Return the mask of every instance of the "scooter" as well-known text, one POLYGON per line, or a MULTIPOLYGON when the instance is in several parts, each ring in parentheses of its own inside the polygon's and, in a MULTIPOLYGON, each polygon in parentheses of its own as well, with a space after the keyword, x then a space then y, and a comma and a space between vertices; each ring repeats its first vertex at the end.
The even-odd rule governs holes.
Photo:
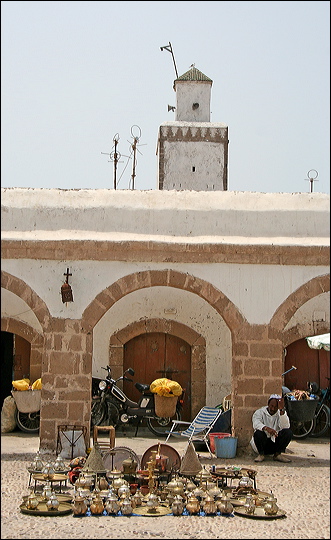
POLYGON ((172 425, 172 420, 181 420, 181 411, 183 407, 184 391, 177 401, 175 416, 164 418, 157 416, 155 412, 154 395, 150 390, 150 385, 136 382, 134 387, 142 394, 138 402, 130 400, 118 385, 119 381, 134 381, 126 375, 134 376, 135 372, 132 368, 127 369, 122 376, 115 380, 111 376, 111 366, 101 368, 107 371, 106 379, 100 379, 98 386, 98 393, 92 397, 91 420, 91 426, 110 425, 116 427, 130 424, 136 426, 135 436, 137 434, 139 426, 144 419, 150 431, 157 436, 163 436, 167 435, 172 425))

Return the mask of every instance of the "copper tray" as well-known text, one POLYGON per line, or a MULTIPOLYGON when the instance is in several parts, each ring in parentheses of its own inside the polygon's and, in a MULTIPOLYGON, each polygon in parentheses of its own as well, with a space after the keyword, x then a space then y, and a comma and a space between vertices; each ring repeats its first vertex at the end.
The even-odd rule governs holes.
MULTIPOLYGON (((179 454, 175 448, 169 445, 165 444, 160 444, 160 454, 168 457, 168 463, 169 471, 172 469, 176 470, 180 469, 181 462, 181 458, 179 454)), ((146 468, 148 462, 152 456, 151 451, 159 450, 159 443, 151 446, 146 450, 141 459, 141 468, 142 470, 146 468)))
POLYGON ((254 514, 247 514, 243 508, 235 508, 234 510, 234 514, 241 515, 239 516, 255 519, 274 519, 286 517, 286 513, 284 510, 280 509, 278 510, 277 514, 273 515, 269 515, 265 514, 263 507, 256 507, 255 512, 254 514))
POLYGON ((68 514, 72 513, 73 509, 71 504, 64 502, 60 503, 57 510, 49 510, 45 502, 40 502, 37 508, 33 509, 28 509, 24 503, 20 505, 20 511, 25 514, 41 516, 56 516, 68 514))

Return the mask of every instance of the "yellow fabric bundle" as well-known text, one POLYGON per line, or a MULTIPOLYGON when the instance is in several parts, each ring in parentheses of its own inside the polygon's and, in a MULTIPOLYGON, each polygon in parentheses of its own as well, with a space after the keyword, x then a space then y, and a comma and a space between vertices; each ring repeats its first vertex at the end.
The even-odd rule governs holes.
POLYGON ((32 390, 40 390, 42 389, 42 385, 41 378, 37 379, 32 385, 32 390))
POLYGON ((167 383, 168 379, 166 378, 160 378, 155 380, 151 383, 150 388, 151 392, 155 392, 155 388, 159 387, 163 387, 167 386, 167 383))
POLYGON ((161 396, 171 397, 176 396, 180 396, 182 393, 182 388, 178 382, 164 378, 154 380, 151 384, 150 387, 151 392, 155 393, 161 396))
POLYGON ((13 386, 16 390, 24 391, 29 389, 30 381, 30 379, 22 379, 20 380, 11 381, 13 386))

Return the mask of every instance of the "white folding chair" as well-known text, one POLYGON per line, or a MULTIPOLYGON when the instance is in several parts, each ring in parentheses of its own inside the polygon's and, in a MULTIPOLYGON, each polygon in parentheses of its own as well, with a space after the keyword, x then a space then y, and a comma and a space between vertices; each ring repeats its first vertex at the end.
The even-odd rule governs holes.
POLYGON ((165 442, 167 442, 170 436, 185 437, 188 439, 188 443, 196 441, 204 441, 212 458, 213 456, 209 444, 208 435, 219 417, 222 413, 221 409, 203 406, 191 423, 189 422, 174 420, 172 420, 172 426, 167 437, 165 442), (182 431, 174 431, 181 425, 187 425, 188 427, 182 431))

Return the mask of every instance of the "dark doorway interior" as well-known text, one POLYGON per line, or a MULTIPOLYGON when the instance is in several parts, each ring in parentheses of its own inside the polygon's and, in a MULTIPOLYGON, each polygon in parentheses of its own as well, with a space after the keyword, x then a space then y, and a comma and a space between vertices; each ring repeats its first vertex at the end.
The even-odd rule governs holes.
POLYGON ((1 331, 1 390, 0 405, 2 409, 3 402, 6 397, 11 395, 12 384, 13 376, 13 367, 14 345, 14 336, 12 333, 1 331))

